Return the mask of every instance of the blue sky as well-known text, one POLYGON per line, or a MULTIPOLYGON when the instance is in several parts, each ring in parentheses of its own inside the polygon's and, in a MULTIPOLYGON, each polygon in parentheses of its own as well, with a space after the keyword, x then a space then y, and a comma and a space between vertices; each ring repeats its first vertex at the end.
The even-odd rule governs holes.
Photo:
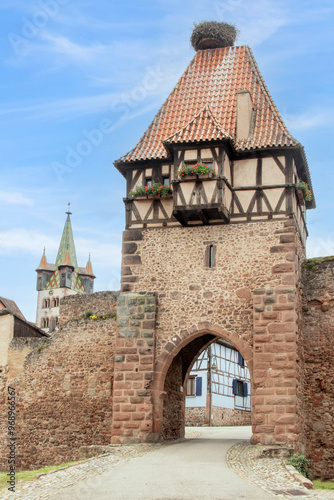
POLYGON ((45 245, 48 262, 54 263, 66 216, 67 203, 71 201, 72 223, 79 266, 85 266, 90 251, 96 279, 95 290, 119 290, 122 231, 124 227, 124 211, 125 181, 113 165, 113 161, 133 148, 195 54, 189 43, 194 21, 211 20, 234 22, 241 31, 236 45, 246 44, 251 47, 270 92, 291 133, 304 145, 310 168, 318 208, 308 212, 309 235, 307 250, 309 257, 334 254, 333 199, 334 176, 330 151, 334 135, 334 104, 333 89, 334 5, 332 0, 313 2, 306 0, 223 0, 207 1, 171 0, 110 2, 105 0, 43 0, 28 2, 21 0, 2 0, 0 7, 1 42, 0 117, 0 203, 1 215, 0 238, 0 295, 15 300, 29 320, 35 321, 36 301, 36 270, 45 245))

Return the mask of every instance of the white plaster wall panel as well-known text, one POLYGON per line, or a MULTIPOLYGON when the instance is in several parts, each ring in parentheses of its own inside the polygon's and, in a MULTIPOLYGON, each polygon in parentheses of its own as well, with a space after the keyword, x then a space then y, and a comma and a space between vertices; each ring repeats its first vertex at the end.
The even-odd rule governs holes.
MULTIPOLYGON (((195 190, 195 182, 182 182, 184 183, 180 183, 179 187, 180 186, 187 205, 190 205, 191 203, 193 193, 195 190)), ((179 200, 178 200, 179 202, 181 201, 179 200)))
POLYGON ((132 189, 134 190, 138 187, 141 187, 143 184, 143 177, 144 173, 142 171, 137 181, 133 187, 132 189))
POLYGON ((169 165, 162 165, 162 175, 164 176, 168 176, 169 174, 169 165))
POLYGON ((234 162, 234 187, 249 186, 255 186, 256 184, 257 159, 248 159, 246 160, 239 160, 234 162))
MULTIPOLYGON (((284 189, 280 188, 276 188, 274 189, 268 189, 264 190, 265 195, 266 195, 273 210, 274 212, 282 194, 284 190, 284 189)), ((286 198, 282 203, 281 208, 280 206, 280 211, 285 211, 286 209, 286 198)), ((262 210, 267 212, 268 208, 264 201, 262 199, 262 210)))
POLYGON ((228 210, 232 209, 231 208, 232 194, 230 190, 226 185, 225 187, 224 195, 223 202, 223 203, 228 210))
POLYGON ((214 202, 217 200, 212 200, 213 194, 217 184, 217 181, 211 180, 209 181, 202 181, 204 190, 208 201, 208 203, 214 202))
POLYGON ((13 337, 14 323, 14 318, 12 314, 7 314, 0 317, 0 366, 5 366, 8 362, 8 351, 9 345, 13 337))
MULTIPOLYGON (((281 170, 277 164, 274 159, 269 157, 270 158, 263 158, 262 163, 262 185, 285 184, 285 174, 281 170)), ((285 165, 285 157, 283 156, 277 157, 284 167, 285 165)))
MULTIPOLYGON (((240 202, 242 206, 244 211, 246 212, 248 208, 252 198, 254 195, 255 191, 251 190, 247 191, 237 191, 237 193, 236 193, 240 202)), ((256 210, 256 205, 255 203, 254 210, 255 212, 256 210)))
POLYGON ((184 160, 186 161, 195 160, 196 162, 197 158, 197 150, 187 150, 185 151, 184 160))
MULTIPOLYGON (((171 218, 173 209, 173 199, 169 198, 170 199, 166 199, 162 198, 161 201, 162 204, 164 209, 166 212, 169 218, 171 218)), ((161 213, 161 217, 164 217, 163 213, 162 215, 161 213)))
MULTIPOLYGON (((141 219, 144 219, 149 209, 152 202, 152 200, 139 200, 133 202, 138 211, 140 215, 141 219)), ((133 220, 137 220, 134 218, 133 216, 133 220)))
POLYGON ((208 148, 204 149, 201 149, 201 159, 204 160, 213 160, 213 156, 211 150, 208 148))

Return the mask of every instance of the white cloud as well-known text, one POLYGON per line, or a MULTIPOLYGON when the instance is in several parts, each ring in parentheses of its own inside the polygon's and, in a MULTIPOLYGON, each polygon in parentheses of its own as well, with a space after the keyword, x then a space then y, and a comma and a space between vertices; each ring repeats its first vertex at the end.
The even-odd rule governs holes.
MULTIPOLYGON (((60 242, 60 238, 51 237, 39 231, 35 230, 30 231, 22 228, 14 228, 4 231, 0 231, 0 254, 5 255, 12 255, 18 253, 21 255, 26 252, 41 257, 44 246, 46 249, 46 254, 48 262, 53 263, 56 257, 60 242)), ((118 269, 120 265, 121 255, 121 242, 112 243, 108 242, 101 242, 96 238, 92 239, 75 237, 75 243, 78 262, 78 266, 85 267, 90 252, 92 256, 92 263, 106 269, 118 269)))
POLYGON ((25 197, 25 196, 18 192, 8 192, 0 191, 0 204, 12 204, 29 206, 33 206, 33 200, 29 198, 25 197))
POLYGON ((334 255, 334 237, 328 236, 330 237, 314 237, 310 236, 307 241, 307 258, 330 256, 334 255))
POLYGON ((282 115, 284 121, 287 127, 290 131, 295 130, 307 130, 326 126, 334 123, 333 113, 334 112, 327 108, 326 110, 322 109, 309 109, 301 114, 300 115, 296 115, 284 113, 282 115))
POLYGON ((47 50, 66 57, 71 60, 77 62, 82 61, 86 62, 94 60, 97 56, 105 53, 106 47, 100 44, 96 44, 91 46, 80 45, 71 41, 67 38, 63 36, 57 36, 46 33, 41 34, 41 39, 47 42, 47 50))
POLYGON ((55 254, 59 245, 59 241, 57 242, 55 238, 51 238, 40 232, 35 230, 31 231, 21 228, 14 228, 4 231, 0 231, 0 254, 5 255, 11 255, 14 253, 20 253, 27 252, 36 255, 42 255, 42 251, 44 247, 51 253, 55 254))

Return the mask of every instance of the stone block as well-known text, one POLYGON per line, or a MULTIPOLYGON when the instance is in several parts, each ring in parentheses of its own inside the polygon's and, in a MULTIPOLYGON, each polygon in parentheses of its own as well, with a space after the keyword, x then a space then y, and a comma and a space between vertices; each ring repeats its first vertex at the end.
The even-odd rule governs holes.
POLYGON ((123 242, 134 241, 139 241, 143 240, 143 231, 139 229, 129 229, 123 232, 123 242))
POLYGON ((144 338, 153 338, 154 336, 154 331, 152 330, 142 330, 141 335, 144 338))
POLYGON ((124 242, 123 245, 123 255, 130 254, 134 254, 137 250, 138 246, 137 243, 133 242, 124 242))
POLYGON ((281 264, 277 264, 272 268, 272 272, 276 274, 279 273, 289 273, 294 272, 294 267, 295 269, 294 263, 279 263, 281 264))
POLYGON ((119 333, 120 337, 127 338, 133 338, 138 337, 139 332, 138 331, 137 329, 133 328, 121 328, 119 331, 119 333))
POLYGON ((136 255, 127 255, 123 256, 123 265, 129 265, 127 266, 136 265, 140 265, 142 264, 141 259, 141 257, 142 256, 134 254, 136 255))

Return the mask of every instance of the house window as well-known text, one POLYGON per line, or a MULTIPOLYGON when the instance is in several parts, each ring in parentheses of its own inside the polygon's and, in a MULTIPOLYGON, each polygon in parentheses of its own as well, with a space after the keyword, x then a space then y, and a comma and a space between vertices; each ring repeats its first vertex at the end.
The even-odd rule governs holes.
POLYGON ((196 396, 196 376, 189 376, 187 383, 186 390, 186 396, 196 396))
POLYGON ((245 364, 244 359, 240 353, 238 351, 238 365, 243 368, 245 367, 245 364))
POLYGON ((236 396, 243 397, 247 397, 248 395, 248 386, 246 382, 241 381, 237 380, 233 380, 233 387, 232 385, 233 394, 236 396))
POLYGON ((153 183, 152 179, 147 179, 149 178, 145 179, 145 186, 150 187, 152 187, 153 183))
POLYGON ((170 184, 170 178, 168 177, 163 177, 163 185, 165 186, 169 186, 170 184))

